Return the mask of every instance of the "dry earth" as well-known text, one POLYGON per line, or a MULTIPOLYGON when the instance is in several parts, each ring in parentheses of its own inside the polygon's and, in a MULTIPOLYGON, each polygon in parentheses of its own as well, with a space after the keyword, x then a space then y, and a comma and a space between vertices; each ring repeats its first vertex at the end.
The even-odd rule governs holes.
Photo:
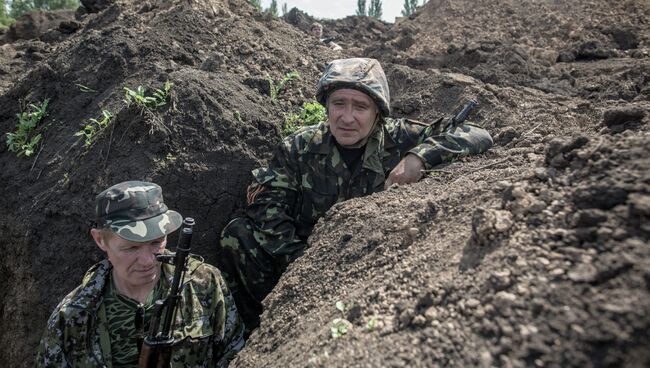
MULTIPOLYGON (((471 117, 494 135, 496 146, 486 154, 457 161, 433 171, 422 182, 338 204, 316 225, 307 253, 293 264, 267 299, 261 325, 231 367, 338 366, 641 367, 650 365, 650 227, 649 90, 650 6, 646 1, 586 1, 568 4, 551 0, 430 1, 414 15, 391 26, 362 16, 322 22, 346 49, 342 55, 379 57, 389 77, 395 115, 429 119, 452 112, 469 98, 477 98, 481 108, 471 117), (346 335, 333 339, 330 330, 334 318, 344 318, 351 325, 346 335), (345 313, 335 309, 337 300, 346 303, 345 313)), ((326 62, 341 55, 315 43, 303 30, 314 18, 294 10, 283 20, 260 15, 243 0, 204 1, 83 1, 88 9, 31 39, 14 39, 0 47, 0 129, 12 132, 22 104, 50 98, 50 109, 42 127, 43 145, 35 157, 19 158, 0 145, 0 183, 7 194, 0 199, 0 281, 0 360, 13 367, 32 367, 33 352, 50 311, 100 256, 88 237, 94 195, 109 184, 128 179, 148 179, 163 185, 170 206, 199 221, 194 250, 214 262, 214 244, 223 225, 242 205, 250 170, 264 162, 279 139, 283 114, 297 109, 313 92, 313 86, 326 62), (122 103, 123 87, 160 88, 167 79, 173 83, 171 103, 147 115, 122 103), (89 148, 73 134, 91 118, 99 118, 103 109, 113 112, 114 121, 89 148), (270 99, 267 75, 276 80, 293 69, 302 75, 274 100, 270 99)))

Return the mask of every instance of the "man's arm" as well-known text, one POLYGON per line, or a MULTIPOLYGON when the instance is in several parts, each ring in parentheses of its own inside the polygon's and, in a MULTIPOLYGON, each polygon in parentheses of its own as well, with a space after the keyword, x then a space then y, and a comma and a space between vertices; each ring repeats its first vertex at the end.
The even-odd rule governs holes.
MULTIPOLYGON (((446 130, 439 134, 434 134, 428 137, 429 132, 429 128, 423 130, 422 135, 422 143, 407 152, 417 156, 423 161, 425 169, 429 169, 442 163, 451 161, 454 157, 479 154, 487 151, 493 145, 493 141, 489 133, 484 129, 478 126, 467 123, 457 127, 446 130)), ((431 131, 435 131, 435 127, 431 127, 431 131)))
POLYGON ((423 129, 421 123, 412 122, 402 119, 393 122, 397 124, 393 129, 396 141, 407 152, 400 162, 390 173, 385 183, 385 189, 394 183, 403 184, 415 182, 422 178, 421 170, 431 168, 442 163, 451 161, 455 157, 473 154, 477 154, 487 151, 493 144, 492 138, 486 130, 478 126, 467 123, 454 128, 450 118, 440 119, 423 129))
POLYGON ((299 237, 296 230, 294 211, 301 192, 299 178, 297 150, 289 140, 285 140, 276 152, 268 167, 255 170, 253 172, 255 179, 248 190, 248 204, 246 212, 256 225, 256 230, 261 237, 259 244, 270 254, 278 257, 289 256, 291 261, 301 254, 306 245, 299 237))
POLYGON ((71 366, 67 361, 63 350, 64 342, 62 341, 64 334, 61 327, 64 323, 58 307, 48 320, 47 326, 37 350, 36 361, 36 367, 69 367, 71 366))

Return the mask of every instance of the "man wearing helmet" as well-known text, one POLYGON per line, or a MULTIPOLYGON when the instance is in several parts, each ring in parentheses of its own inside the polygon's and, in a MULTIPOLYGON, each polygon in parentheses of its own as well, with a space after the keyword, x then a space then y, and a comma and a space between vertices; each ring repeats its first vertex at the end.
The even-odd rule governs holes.
POLYGON ((449 125, 449 119, 441 119, 429 125, 405 119, 391 119, 389 89, 385 75, 377 59, 354 58, 336 60, 330 63, 319 81, 316 98, 327 110, 327 121, 300 130, 285 138, 276 151, 268 166, 253 170, 254 181, 248 188, 248 203, 245 216, 232 220, 223 230, 220 241, 221 267, 224 272, 248 331, 258 326, 262 308, 261 301, 270 292, 289 263, 301 255, 307 246, 306 241, 318 219, 335 203, 381 191, 393 184, 416 183, 422 176, 422 170, 449 161, 456 156, 483 153, 492 146, 492 140, 488 132, 477 126, 466 124, 456 128, 449 125))

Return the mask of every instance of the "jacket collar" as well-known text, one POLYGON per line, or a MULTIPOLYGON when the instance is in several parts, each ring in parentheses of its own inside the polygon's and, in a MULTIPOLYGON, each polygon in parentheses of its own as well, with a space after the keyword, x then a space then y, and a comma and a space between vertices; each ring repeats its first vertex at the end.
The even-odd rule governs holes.
MULTIPOLYGON (((91 267, 85 274, 81 285, 78 287, 78 291, 75 296, 70 302, 69 306, 90 311, 97 311, 103 298, 103 289, 107 286, 112 268, 112 264, 106 259, 91 267)), ((174 265, 167 264, 163 263, 161 276, 166 288, 173 282, 174 269, 174 265)), ((189 269, 186 277, 183 283, 187 283, 191 278, 190 276, 203 262, 189 262, 189 269)), ((164 253, 170 253, 166 249, 164 253)))
MULTIPOLYGON (((384 173, 381 154, 388 148, 394 147, 395 143, 385 128, 385 121, 380 121, 375 128, 370 134, 363 157, 363 162, 362 167, 375 172, 384 176, 384 173)), ((335 148, 335 140, 330 130, 328 122, 322 122, 317 127, 315 132, 308 143, 306 149, 310 153, 326 155, 333 155, 335 148)))

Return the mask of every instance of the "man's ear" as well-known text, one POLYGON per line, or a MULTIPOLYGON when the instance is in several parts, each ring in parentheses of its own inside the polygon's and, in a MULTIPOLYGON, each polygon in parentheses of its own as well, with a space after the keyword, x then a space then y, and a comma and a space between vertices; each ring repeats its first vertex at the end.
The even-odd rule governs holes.
POLYGON ((100 229, 94 228, 92 228, 90 232, 96 244, 102 251, 107 252, 108 246, 109 245, 105 243, 104 238, 100 229))

